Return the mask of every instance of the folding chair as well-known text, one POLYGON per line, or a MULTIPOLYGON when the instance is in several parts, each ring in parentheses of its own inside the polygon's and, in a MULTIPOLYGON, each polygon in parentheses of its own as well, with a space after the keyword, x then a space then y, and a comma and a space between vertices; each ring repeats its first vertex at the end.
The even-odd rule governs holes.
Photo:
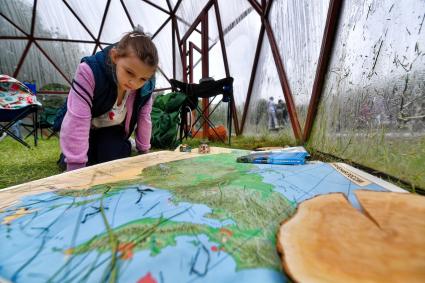
POLYGON ((38 108, 41 104, 37 100, 29 88, 19 81, 6 75, 0 75, 0 122, 4 123, 0 125, 0 136, 6 133, 13 138, 25 146, 30 148, 29 144, 23 139, 11 131, 11 127, 30 114, 32 114, 32 123, 33 129, 27 137, 32 134, 34 137, 34 145, 37 146, 38 135, 37 134, 37 116, 38 108))
POLYGON ((40 130, 40 135, 42 139, 43 137, 43 129, 47 130, 49 134, 48 133, 47 139, 49 139, 53 136, 57 136, 58 132, 53 129, 54 121, 56 116, 59 109, 58 108, 50 107, 43 107, 39 115, 38 121, 38 125, 37 125, 40 130))
POLYGON ((173 91, 177 91, 186 94, 188 98, 186 104, 181 109, 180 141, 191 136, 195 136, 198 131, 202 128, 203 124, 207 123, 218 139, 225 143, 225 140, 219 135, 215 129, 216 128, 210 118, 219 105, 223 102, 227 103, 227 118, 228 140, 229 146, 231 142, 232 112, 231 104, 233 99, 233 77, 229 77, 215 81, 213 78, 205 78, 198 84, 186 83, 172 79, 170 81, 173 91), (205 110, 202 110, 198 104, 198 98, 209 98, 207 109, 218 95, 223 95, 222 100, 206 115, 205 110), (191 122, 189 127, 187 127, 188 123, 187 114, 194 110, 195 110, 198 115, 195 121, 191 122), (199 128, 192 132, 192 126, 196 124, 202 117, 203 122, 199 128))
POLYGON ((0 109, 0 122, 4 122, 4 125, 0 124, 0 136, 6 133, 26 147, 30 148, 29 144, 23 139, 14 134, 10 129, 13 125, 30 114, 32 114, 32 121, 35 128, 30 132, 34 137, 34 145, 37 146, 37 142, 38 138, 37 133, 37 119, 38 105, 29 105, 22 108, 9 110, 7 109, 0 109))

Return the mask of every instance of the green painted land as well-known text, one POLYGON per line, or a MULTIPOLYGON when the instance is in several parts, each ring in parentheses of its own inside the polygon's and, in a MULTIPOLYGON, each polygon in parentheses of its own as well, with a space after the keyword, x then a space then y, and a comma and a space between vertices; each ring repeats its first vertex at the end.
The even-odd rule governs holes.
MULTIPOLYGON (((173 196, 172 202, 187 202, 197 204, 204 204, 211 208, 213 212, 206 217, 221 220, 232 220, 236 224, 226 226, 222 229, 187 222, 183 223, 165 219, 143 219, 131 222, 114 229, 113 232, 120 243, 134 243, 134 250, 150 250, 153 256, 159 253, 165 247, 175 245, 175 238, 179 236, 205 234, 214 242, 218 243, 217 249, 221 249, 232 255, 236 262, 238 269, 253 268, 271 268, 279 270, 280 266, 275 246, 275 236, 279 223, 293 213, 294 207, 281 194, 274 192, 272 185, 263 183, 261 175, 250 173, 253 165, 236 163, 236 155, 222 154, 220 155, 208 155, 196 158, 172 162, 147 168, 142 172, 140 182, 151 187, 169 190, 173 196)), ((112 250, 109 245, 110 235, 105 233, 94 238, 86 243, 75 248, 74 253, 79 253, 94 249, 105 252, 112 250)), ((113 185, 107 194, 115 193, 120 187, 113 185)), ((93 188, 92 194, 102 188, 93 188)))

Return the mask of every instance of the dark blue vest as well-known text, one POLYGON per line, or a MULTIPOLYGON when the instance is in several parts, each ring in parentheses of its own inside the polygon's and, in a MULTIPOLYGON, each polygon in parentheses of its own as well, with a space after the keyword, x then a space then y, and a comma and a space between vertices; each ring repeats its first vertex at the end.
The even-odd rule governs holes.
MULTIPOLYGON (((108 112, 113 106, 117 99, 117 87, 114 76, 115 76, 113 66, 109 56, 109 52, 114 45, 110 45, 102 51, 97 52, 95 55, 89 56, 82 58, 81 62, 84 62, 89 65, 93 73, 95 81, 95 86, 91 110, 92 114, 92 117, 97 117, 108 112)), ((130 124, 130 128, 129 136, 134 128, 141 108, 148 102, 155 87, 155 77, 146 82, 144 86, 136 91, 138 94, 135 99, 130 124)))

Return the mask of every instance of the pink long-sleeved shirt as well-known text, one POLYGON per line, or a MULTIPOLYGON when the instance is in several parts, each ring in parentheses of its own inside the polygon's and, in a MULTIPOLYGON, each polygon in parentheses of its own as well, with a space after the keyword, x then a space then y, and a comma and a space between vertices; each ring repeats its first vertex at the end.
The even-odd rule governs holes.
MULTIPOLYGON (((91 106, 88 102, 92 102, 95 86, 95 81, 93 73, 90 67, 85 63, 81 63, 77 69, 74 79, 78 84, 73 84, 80 96, 71 88, 68 97, 66 114, 62 123, 60 137, 60 145, 62 152, 66 156, 67 171, 85 167, 88 160, 87 154, 89 147, 89 136, 91 125, 91 106), (80 95, 85 96, 90 97, 81 97, 80 95)), ((139 151, 146 151, 150 149, 151 128, 152 128, 151 120, 152 98, 150 98, 148 102, 142 107, 139 113, 135 135, 136 139, 136 146, 139 151)), ((127 113, 125 123, 126 134, 130 132, 129 125, 131 118, 135 98, 137 94, 136 91, 131 91, 126 102, 127 113)))

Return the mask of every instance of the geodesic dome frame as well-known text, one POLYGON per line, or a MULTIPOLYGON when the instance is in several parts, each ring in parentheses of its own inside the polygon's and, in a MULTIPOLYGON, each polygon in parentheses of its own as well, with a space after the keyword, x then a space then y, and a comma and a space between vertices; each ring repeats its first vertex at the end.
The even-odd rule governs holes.
MULTIPOLYGON (((295 138, 300 141, 306 140, 310 134, 319 99, 320 92, 332 44, 333 36, 341 4, 341 0, 330 0, 328 14, 313 88, 304 133, 302 132, 292 96, 291 88, 288 82, 273 30, 269 22, 269 14, 274 1, 272 0, 259 2, 254 0, 247 1, 253 10, 258 14, 261 20, 261 24, 244 107, 241 120, 237 117, 236 106, 232 105, 234 116, 235 129, 237 134, 242 134, 244 127, 249 106, 251 100, 252 92, 262 45, 266 34, 271 47, 279 78, 295 138)), ((154 8, 160 13, 168 14, 167 18, 153 34, 153 40, 163 29, 171 21, 172 29, 172 44, 173 56, 172 74, 166 74, 160 66, 159 70, 168 82, 170 77, 176 78, 176 60, 181 60, 182 72, 189 75, 182 77, 183 81, 193 82, 193 52, 198 51, 201 55, 203 77, 209 76, 208 54, 209 50, 208 19, 210 9, 214 8, 226 77, 231 76, 224 37, 225 30, 230 28, 243 18, 243 14, 227 27, 223 29, 220 13, 220 8, 217 0, 209 0, 201 8, 197 17, 189 24, 176 13, 183 1, 179 0, 175 3, 165 0, 166 6, 147 0, 139 0, 154 8), (190 41, 190 37, 193 32, 201 34, 201 47, 190 41), (184 34, 180 35, 179 24, 190 25, 184 34), (180 58, 176 58, 177 49, 180 58), (198 25, 201 25, 201 30, 197 29, 198 25)), ((106 42, 102 40, 106 18, 111 7, 111 0, 106 1, 98 32, 94 34, 70 3, 71 1, 61 0, 65 7, 90 36, 90 40, 82 40, 66 38, 52 38, 42 37, 35 34, 37 10, 38 4, 43 0, 34 0, 33 4, 30 31, 25 31, 4 12, 0 12, 0 16, 19 31, 24 36, 0 36, 0 40, 23 40, 27 41, 25 48, 12 75, 19 78, 20 72, 24 61, 32 45, 36 47, 70 85, 72 79, 61 70, 60 63, 51 58, 39 42, 48 41, 94 44, 92 55, 100 48, 114 42, 106 42)), ((119 0, 121 5, 132 28, 136 27, 125 0, 119 0)), ((41 90, 40 93, 68 93, 57 91, 45 91, 41 90)), ((156 91, 166 90, 170 88, 160 88, 156 91)))

